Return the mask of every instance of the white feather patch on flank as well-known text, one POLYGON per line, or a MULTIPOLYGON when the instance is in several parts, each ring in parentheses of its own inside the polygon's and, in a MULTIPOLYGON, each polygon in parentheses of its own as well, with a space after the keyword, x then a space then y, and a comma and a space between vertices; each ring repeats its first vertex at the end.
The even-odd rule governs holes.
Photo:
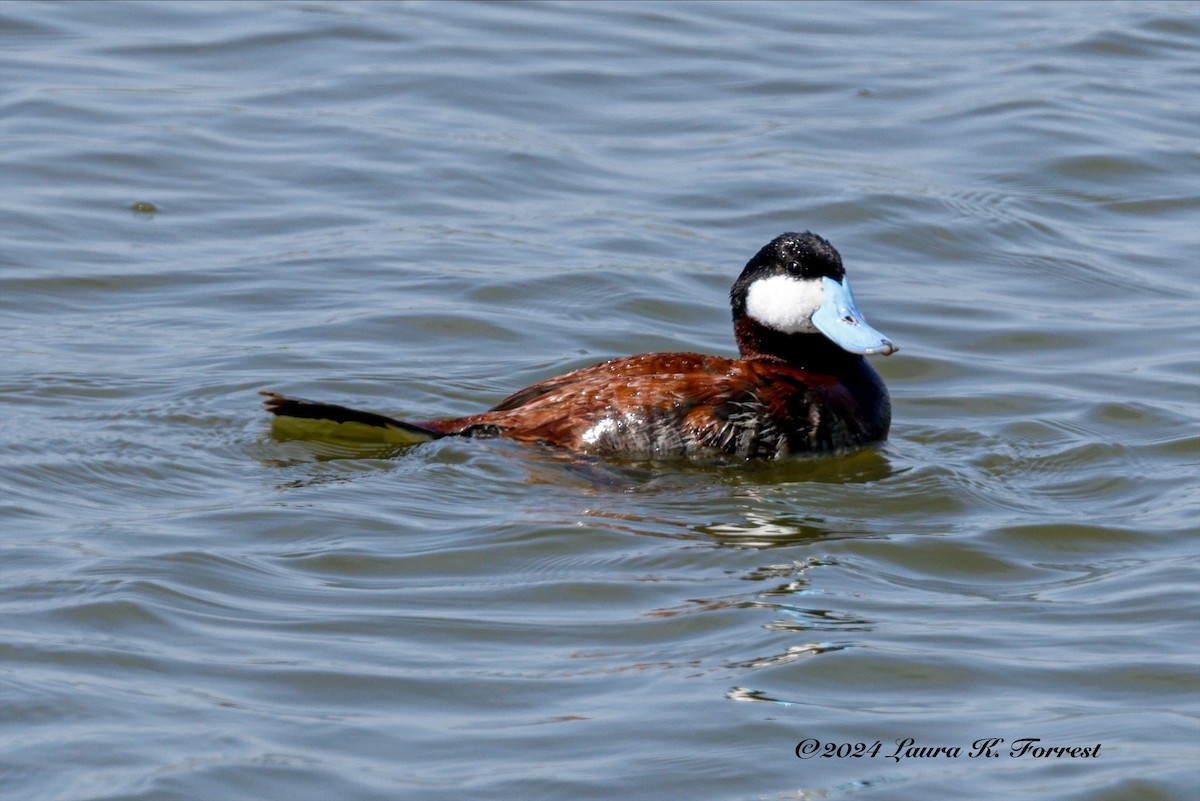
POLYGON ((766 326, 784 333, 817 333, 818 329, 811 322, 812 315, 820 306, 823 300, 823 288, 821 279, 800 279, 786 275, 777 275, 754 281, 748 289, 746 303, 747 314, 766 326))

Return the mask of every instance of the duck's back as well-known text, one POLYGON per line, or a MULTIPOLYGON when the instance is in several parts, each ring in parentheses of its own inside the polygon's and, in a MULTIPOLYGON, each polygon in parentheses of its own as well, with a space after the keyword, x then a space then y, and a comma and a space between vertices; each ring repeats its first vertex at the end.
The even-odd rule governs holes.
POLYGON ((885 388, 875 371, 861 358, 835 376, 809 372, 777 361, 729 358, 691 353, 644 354, 613 360, 529 386, 481 414, 421 423, 442 433, 481 437, 504 436, 522 441, 546 443, 586 453, 641 458, 683 456, 777 457, 793 453, 821 453, 853 448, 885 438, 890 424, 890 406, 885 388))

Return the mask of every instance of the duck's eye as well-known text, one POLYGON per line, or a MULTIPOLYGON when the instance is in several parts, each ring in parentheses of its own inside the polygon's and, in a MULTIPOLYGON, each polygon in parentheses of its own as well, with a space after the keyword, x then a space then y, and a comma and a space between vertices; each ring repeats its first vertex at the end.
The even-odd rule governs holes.
POLYGON ((858 320, 854 317, 850 315, 846 315, 842 317, 842 321, 848 324, 853 325, 858 325, 858 320))

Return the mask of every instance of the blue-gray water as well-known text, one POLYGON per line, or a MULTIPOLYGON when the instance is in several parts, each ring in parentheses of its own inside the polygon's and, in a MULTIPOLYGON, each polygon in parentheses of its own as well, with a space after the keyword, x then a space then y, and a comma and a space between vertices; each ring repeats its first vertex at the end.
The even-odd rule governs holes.
POLYGON ((0 12, 0 794, 5 799, 959 799, 1192 799, 1200 796, 1200 425, 1200 6, 1194 3, 813 4, 755 3, 2 3, 0 12), (891 388, 896 420, 887 445, 851 456, 746 469, 596 464, 506 443, 445 440, 397 454, 273 439, 255 393, 265 388, 419 418, 481 410, 521 385, 615 355, 656 350, 732 351, 725 293, 746 259, 776 233, 810 228, 842 250, 864 314, 903 349, 875 362, 891 388), (903 739, 964 750, 939 757, 890 759, 903 739), (1093 751, 1013 758, 1015 739, 1093 751), (822 758, 824 744, 862 743, 878 752, 822 758), (1005 738, 995 757, 970 755, 982 738, 1005 738), (821 753, 798 760, 800 742, 819 740, 821 753))

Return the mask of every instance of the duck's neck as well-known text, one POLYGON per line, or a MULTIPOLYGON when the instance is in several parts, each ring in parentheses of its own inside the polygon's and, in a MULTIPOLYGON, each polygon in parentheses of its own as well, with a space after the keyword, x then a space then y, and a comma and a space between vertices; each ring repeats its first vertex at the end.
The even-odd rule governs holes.
POLYGON ((836 374, 858 365, 863 361, 863 357, 843 350, 821 334, 787 334, 763 326, 755 320, 747 316, 741 316, 734 321, 734 332, 742 359, 780 362, 806 371, 836 374))

